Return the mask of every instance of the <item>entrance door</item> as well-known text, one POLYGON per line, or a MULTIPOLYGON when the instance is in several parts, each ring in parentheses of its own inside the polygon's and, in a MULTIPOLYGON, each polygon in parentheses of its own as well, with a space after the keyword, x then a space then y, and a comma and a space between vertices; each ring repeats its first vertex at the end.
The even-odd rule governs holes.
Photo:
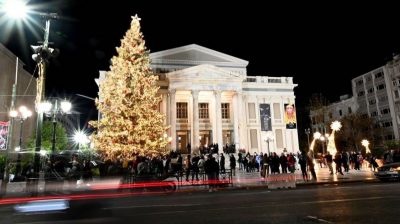
POLYGON ((200 144, 201 146, 206 147, 207 147, 212 143, 211 130, 204 130, 200 131, 200 137, 199 135, 200 144))
POLYGON ((189 144, 190 142, 190 131, 177 131, 177 149, 182 153, 189 153, 187 149, 188 142, 189 144))
POLYGON ((234 139, 233 132, 232 130, 223 130, 222 135, 223 133, 223 142, 224 146, 226 145, 230 145, 234 143, 234 139))

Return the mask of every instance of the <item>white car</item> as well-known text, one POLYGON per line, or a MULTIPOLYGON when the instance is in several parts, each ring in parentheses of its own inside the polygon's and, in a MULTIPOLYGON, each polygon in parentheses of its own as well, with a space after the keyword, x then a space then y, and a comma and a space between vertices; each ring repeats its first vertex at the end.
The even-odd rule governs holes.
POLYGON ((378 168, 378 171, 375 172, 375 176, 379 179, 383 181, 396 180, 400 181, 400 162, 396 162, 398 163, 392 163, 386 164, 378 168))

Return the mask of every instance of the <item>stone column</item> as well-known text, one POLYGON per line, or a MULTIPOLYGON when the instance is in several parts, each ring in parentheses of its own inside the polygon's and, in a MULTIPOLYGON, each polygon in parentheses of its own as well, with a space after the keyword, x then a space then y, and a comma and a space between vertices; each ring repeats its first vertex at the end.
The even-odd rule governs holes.
POLYGON ((193 130, 192 147, 197 148, 200 146, 199 133, 199 104, 198 100, 199 92, 198 90, 192 90, 193 106, 193 120, 192 122, 193 130))
POLYGON ((237 152, 240 146, 239 122, 240 112, 241 111, 238 104, 238 92, 235 92, 233 98, 233 105, 232 103, 233 111, 232 109, 233 113, 234 138, 234 142, 237 152))
POLYGON ((170 98, 170 108, 169 112, 170 116, 170 133, 172 140, 171 145, 171 149, 175 151, 176 151, 177 144, 176 129, 176 123, 177 125, 176 118, 176 114, 177 116, 176 109, 176 89, 171 89, 169 90, 170 98))
POLYGON ((247 138, 247 131, 246 116, 249 116, 245 113, 246 109, 245 110, 246 106, 244 101, 243 103, 243 95, 242 91, 238 91, 237 94, 238 104, 238 108, 239 128, 239 141, 240 143, 239 148, 246 148, 248 151, 247 138))
POLYGON ((164 93, 162 94, 162 98, 160 112, 165 115, 164 124, 165 125, 169 125, 169 115, 167 107, 168 94, 164 93))
POLYGON ((218 91, 214 91, 215 100, 215 104, 216 124, 216 132, 218 147, 221 152, 223 150, 221 150, 223 146, 222 125, 222 121, 221 102, 221 91, 217 90, 218 91))

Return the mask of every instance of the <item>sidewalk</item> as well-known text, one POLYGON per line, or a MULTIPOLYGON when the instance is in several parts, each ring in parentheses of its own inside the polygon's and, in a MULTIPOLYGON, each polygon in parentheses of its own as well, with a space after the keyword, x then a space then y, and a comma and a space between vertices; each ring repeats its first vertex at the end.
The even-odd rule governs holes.
MULTIPOLYGON (((304 181, 300 170, 296 170, 295 173, 296 185, 298 186, 326 184, 335 184, 355 182, 373 182, 377 180, 370 168, 364 168, 360 170, 350 170, 348 173, 343 171, 344 175, 338 174, 330 175, 328 168, 321 168, 315 165, 317 177, 317 180, 304 181)), ((236 169, 235 177, 233 175, 233 186, 229 186, 228 189, 246 189, 263 187, 268 188, 267 182, 260 174, 260 172, 245 172, 245 171, 236 169)), ((7 193, 6 197, 13 196, 29 196, 26 192, 26 182, 12 182, 7 184, 7 193)), ((177 190, 203 190, 208 189, 208 185, 180 185, 176 182, 177 190)), ((105 181, 95 180, 90 184, 94 185, 98 184, 103 185, 108 184, 112 181, 111 185, 118 186, 118 179, 112 180, 105 181)), ((62 187, 67 193, 76 190, 84 190, 82 189, 71 189, 69 185, 65 182, 62 187)), ((39 182, 39 192, 43 193, 44 189, 44 182, 39 182)), ((280 174, 273 174, 269 177, 276 177, 280 174)))
MULTIPOLYGON (((301 171, 296 169, 295 174, 296 181, 296 185, 308 185, 340 183, 359 182, 372 182, 377 180, 370 168, 364 168, 360 170, 351 170, 348 172, 344 172, 343 171, 344 175, 338 174, 340 173, 331 175, 327 167, 320 168, 318 163, 315 168, 317 180, 304 181, 302 175, 301 171)), ((240 170, 241 171, 236 170, 236 176, 234 176, 234 187, 242 188, 251 187, 267 186, 266 180, 261 176, 259 172, 248 173, 244 171, 240 170)), ((279 174, 270 175, 270 176, 279 175, 279 174)))

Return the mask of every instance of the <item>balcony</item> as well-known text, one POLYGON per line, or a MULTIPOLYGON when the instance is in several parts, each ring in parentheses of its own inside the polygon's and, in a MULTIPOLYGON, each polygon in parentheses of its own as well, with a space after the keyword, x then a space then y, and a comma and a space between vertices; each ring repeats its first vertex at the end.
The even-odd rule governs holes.
POLYGON ((244 82, 257 83, 278 83, 293 84, 293 78, 291 77, 277 77, 259 76, 256 76, 252 77, 247 77, 245 81, 244 79, 244 82))

